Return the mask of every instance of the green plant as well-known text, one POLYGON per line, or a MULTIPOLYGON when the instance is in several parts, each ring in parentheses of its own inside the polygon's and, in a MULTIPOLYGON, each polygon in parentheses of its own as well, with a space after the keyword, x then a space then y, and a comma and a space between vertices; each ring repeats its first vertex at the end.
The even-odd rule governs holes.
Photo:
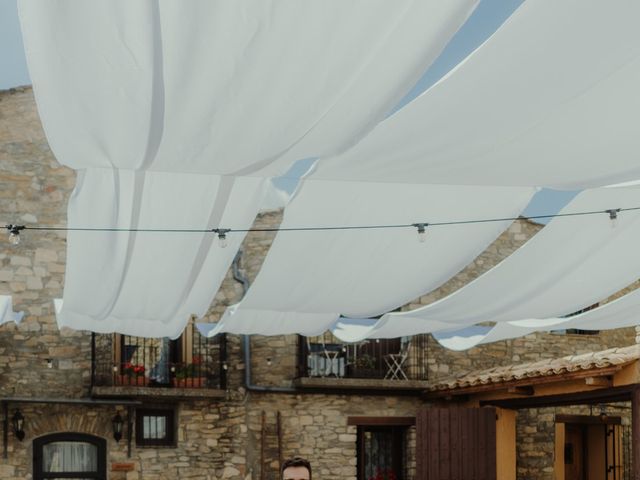
POLYGON ((201 376, 203 372, 202 372, 199 363, 190 363, 179 367, 176 370, 175 377, 179 379, 192 378, 201 376))
POLYGON ((356 359, 355 364, 356 368, 361 369, 367 370, 371 370, 375 368, 376 363, 375 359, 372 355, 366 354, 362 354, 356 359))

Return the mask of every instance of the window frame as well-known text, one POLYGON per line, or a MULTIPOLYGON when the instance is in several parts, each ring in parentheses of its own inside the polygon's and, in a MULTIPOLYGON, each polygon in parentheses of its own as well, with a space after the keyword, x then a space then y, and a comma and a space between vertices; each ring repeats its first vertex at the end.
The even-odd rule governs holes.
POLYGON ((137 447, 177 447, 177 415, 174 407, 157 407, 141 407, 136 409, 135 422, 135 439, 137 447), (144 438, 144 417, 164 417, 166 428, 166 438, 162 439, 150 439, 144 438))
POLYGON ((366 432, 390 432, 394 439, 392 456, 393 469, 397 474, 397 480, 403 480, 406 476, 406 458, 408 454, 408 432, 410 427, 415 425, 415 417, 349 417, 346 424, 357 426, 356 454, 357 464, 357 480, 366 480, 364 469, 365 450, 365 444, 364 437, 366 432))
POLYGON ((88 434, 75 432, 61 432, 42 436, 33 440, 33 480, 40 480, 53 479, 60 478, 106 480, 107 476, 106 457, 106 453, 107 441, 103 438, 88 434), (97 470, 94 472, 44 472, 43 452, 45 445, 57 442, 70 442, 87 443, 93 445, 97 448, 97 470))

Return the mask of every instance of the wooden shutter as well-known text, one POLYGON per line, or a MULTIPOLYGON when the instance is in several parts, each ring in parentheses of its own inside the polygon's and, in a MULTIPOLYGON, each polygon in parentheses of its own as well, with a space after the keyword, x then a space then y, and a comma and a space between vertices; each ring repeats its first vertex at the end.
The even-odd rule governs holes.
POLYGON ((419 412, 416 419, 416 440, 417 480, 496 480, 496 412, 494 408, 426 408, 419 412))

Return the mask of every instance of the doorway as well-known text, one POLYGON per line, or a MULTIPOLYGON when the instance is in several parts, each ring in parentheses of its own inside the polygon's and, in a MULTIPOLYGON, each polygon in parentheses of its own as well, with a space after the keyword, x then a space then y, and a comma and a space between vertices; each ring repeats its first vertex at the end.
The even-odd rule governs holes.
POLYGON ((628 439, 629 428, 622 425, 621 418, 606 416, 556 415, 556 455, 563 457, 556 464, 556 478, 570 480, 622 480, 628 478, 630 470, 627 458, 625 445, 628 439))

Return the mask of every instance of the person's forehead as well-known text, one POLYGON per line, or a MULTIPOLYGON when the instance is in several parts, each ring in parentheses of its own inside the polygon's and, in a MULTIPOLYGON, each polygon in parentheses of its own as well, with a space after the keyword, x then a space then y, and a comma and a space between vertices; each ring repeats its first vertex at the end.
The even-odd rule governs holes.
POLYGON ((310 477, 309 472, 307 468, 303 466, 292 466, 284 469, 283 474, 283 480, 308 480, 310 477))

